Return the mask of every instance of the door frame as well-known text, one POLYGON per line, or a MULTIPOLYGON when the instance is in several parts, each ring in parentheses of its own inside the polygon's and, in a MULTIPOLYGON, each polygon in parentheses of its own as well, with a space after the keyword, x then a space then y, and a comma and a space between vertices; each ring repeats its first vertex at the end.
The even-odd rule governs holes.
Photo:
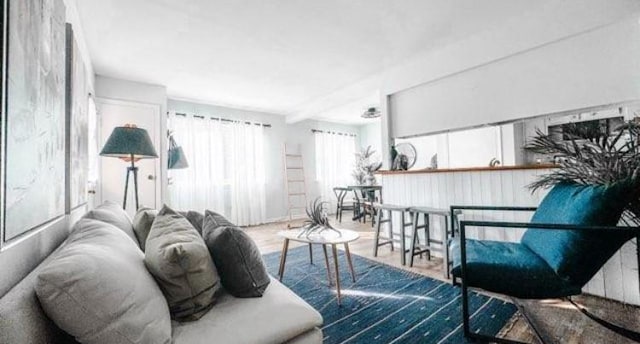
MULTIPOLYGON (((156 168, 155 185, 155 198, 156 208, 162 204, 162 183, 164 179, 165 171, 164 172, 162 161, 164 161, 164 147, 161 121, 163 117, 160 104, 148 103, 136 101, 117 99, 105 97, 95 97, 96 111, 96 129, 98 133, 98 143, 103 142, 102 133, 102 121, 101 104, 116 105, 131 105, 151 109, 155 111, 157 115, 154 119, 153 123, 154 127, 157 131, 156 135, 157 142, 156 147, 158 151, 158 158, 154 162, 156 168)), ((103 185, 102 180, 102 163, 103 159, 100 156, 98 163, 99 180, 95 196, 98 204, 101 204, 105 201, 101 198, 103 194, 102 189, 103 185)), ((149 134, 154 140, 153 133, 149 134)), ((103 148, 98 147, 98 152, 103 148)))

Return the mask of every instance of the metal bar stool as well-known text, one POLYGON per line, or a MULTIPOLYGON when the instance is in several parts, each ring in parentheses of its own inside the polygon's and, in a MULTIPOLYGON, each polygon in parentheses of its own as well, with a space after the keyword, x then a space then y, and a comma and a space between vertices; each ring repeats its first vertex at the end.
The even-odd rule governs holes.
MULTIPOLYGON (((415 255, 426 254, 427 259, 430 260, 432 252, 440 252, 443 257, 443 270, 445 278, 449 279, 449 255, 448 242, 450 230, 449 225, 449 218, 451 214, 449 210, 429 207, 411 207, 409 210, 412 215, 413 222, 412 241, 410 252, 410 265, 412 268, 415 255), (444 217, 444 224, 441 228, 441 240, 433 239, 430 232, 431 226, 430 219, 431 215, 444 217), (420 243, 418 234, 420 229, 424 229, 424 244, 420 243), (423 218, 423 224, 419 225, 420 214, 423 218)), ((455 215, 461 213, 456 210, 455 215)))
POLYGON ((410 251, 406 249, 406 237, 405 228, 413 226, 412 216, 409 212, 410 207, 389 204, 373 203, 372 206, 376 210, 378 219, 377 220, 377 224, 374 243, 374 257, 377 257, 378 247, 390 244, 392 252, 394 248, 393 244, 395 240, 393 228, 393 212, 400 212, 401 226, 400 233, 401 264, 406 266, 406 253, 410 251), (380 234, 381 228, 383 223, 389 223, 388 229, 389 229, 388 239, 380 243, 380 234), (406 222, 406 213, 409 213, 409 222, 406 222), (385 211, 387 213, 385 218, 383 219, 385 211))

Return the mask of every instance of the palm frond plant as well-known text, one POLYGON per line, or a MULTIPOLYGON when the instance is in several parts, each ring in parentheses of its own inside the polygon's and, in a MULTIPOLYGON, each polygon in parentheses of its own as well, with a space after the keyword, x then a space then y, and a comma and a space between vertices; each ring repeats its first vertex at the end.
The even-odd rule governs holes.
POLYGON ((370 146, 365 147, 359 152, 355 153, 356 157, 356 165, 352 175, 356 181, 357 185, 376 185, 376 180, 374 174, 377 171, 382 167, 382 162, 370 162, 371 158, 375 152, 370 146))
POLYGON ((557 159, 558 167, 541 176, 528 187, 533 191, 549 187, 562 182, 570 182, 586 185, 607 185, 624 181, 629 182, 631 186, 629 192, 633 193, 632 202, 628 205, 622 220, 628 224, 640 225, 640 127, 636 121, 630 121, 615 129, 614 135, 609 135, 599 128, 598 124, 590 125, 583 125, 569 124, 563 128, 563 133, 568 140, 558 141, 538 130, 536 137, 524 148, 535 153, 550 155, 557 159))
POLYGON ((325 231, 328 230, 335 232, 339 235, 342 235, 339 231, 333 228, 329 222, 328 216, 325 210, 325 205, 328 202, 323 202, 319 196, 304 209, 308 217, 304 222, 302 229, 298 235, 298 237, 302 237, 304 234, 307 238, 313 233, 320 234, 325 231))

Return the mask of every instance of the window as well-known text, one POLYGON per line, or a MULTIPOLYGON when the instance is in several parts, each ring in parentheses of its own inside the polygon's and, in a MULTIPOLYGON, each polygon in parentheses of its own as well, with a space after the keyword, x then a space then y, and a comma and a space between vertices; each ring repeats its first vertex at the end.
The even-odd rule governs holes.
POLYGON ((335 203, 335 197, 332 192, 334 187, 351 185, 354 183, 352 174, 355 164, 355 150, 356 144, 354 135, 339 133, 317 131, 315 134, 315 164, 316 180, 319 184, 320 195, 325 202, 335 203))
POLYGON ((226 121, 192 116, 172 115, 169 124, 177 144, 182 147, 189 165, 187 169, 169 170, 171 181, 169 193, 171 205, 179 209, 203 211, 207 209, 223 213, 233 222, 239 225, 250 225, 262 223, 266 220, 264 134, 264 128, 260 125, 226 121))

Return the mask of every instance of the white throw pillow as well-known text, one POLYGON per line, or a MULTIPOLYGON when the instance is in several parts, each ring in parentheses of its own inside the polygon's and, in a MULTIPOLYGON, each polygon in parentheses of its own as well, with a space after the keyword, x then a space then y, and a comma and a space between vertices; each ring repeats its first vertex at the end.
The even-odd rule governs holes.
POLYGON ((162 293, 151 275, 144 266, 144 255, 126 234, 109 224, 91 219, 82 219, 75 225, 71 234, 53 259, 42 269, 37 278, 35 291, 46 314, 62 329, 76 338, 79 342, 95 344, 110 343, 171 343, 171 326, 169 310, 162 293))

